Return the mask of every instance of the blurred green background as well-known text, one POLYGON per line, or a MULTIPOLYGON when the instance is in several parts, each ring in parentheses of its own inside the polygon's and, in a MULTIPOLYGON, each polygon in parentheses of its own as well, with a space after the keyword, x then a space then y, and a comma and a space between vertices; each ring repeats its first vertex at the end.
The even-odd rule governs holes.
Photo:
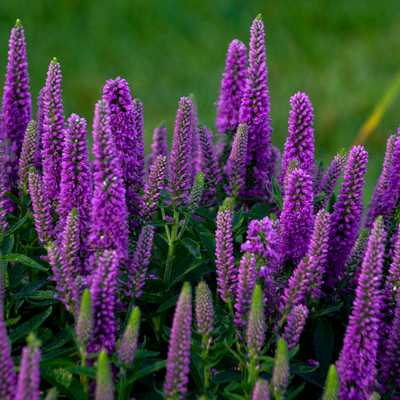
MULTIPOLYGON (((281 1, 243 0, 113 0, 0 0, 0 64, 5 72, 9 33, 17 18, 21 19, 26 33, 32 92, 35 98, 44 83, 49 60, 56 56, 61 63, 63 74, 64 106, 66 114, 76 112, 91 122, 94 104, 101 96, 106 79, 122 76, 128 80, 133 96, 142 99, 145 109, 146 151, 150 150, 152 130, 161 119, 166 119, 171 137, 176 109, 179 98, 192 92, 197 96, 200 120, 214 129, 215 109, 227 47, 232 39, 237 38, 248 44, 250 24, 257 14, 262 13, 266 28, 267 61, 275 144, 282 150, 286 135, 290 96, 299 90, 308 93, 315 111, 316 157, 329 163, 334 154, 343 147, 349 148, 361 127, 385 94, 392 88, 400 67, 400 1, 326 0, 281 1)), ((370 195, 379 173, 387 136, 395 132, 400 122, 400 97, 395 96, 373 134, 365 143, 370 155, 370 164, 367 179, 367 194, 370 195)))

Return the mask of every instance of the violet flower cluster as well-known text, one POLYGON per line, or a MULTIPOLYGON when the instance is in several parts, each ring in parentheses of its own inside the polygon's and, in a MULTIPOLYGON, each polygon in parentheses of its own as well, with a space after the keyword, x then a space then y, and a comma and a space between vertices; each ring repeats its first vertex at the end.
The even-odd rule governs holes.
POLYGON ((286 340, 289 350, 290 350, 297 346, 299 342, 301 334, 305 325, 308 314, 308 310, 306 306, 301 304, 294 306, 287 318, 285 327, 284 332, 281 336, 286 340))
POLYGON ((30 121, 28 125, 24 136, 24 140, 22 146, 18 169, 19 183, 19 187, 22 191, 26 190, 28 183, 28 178, 29 170, 31 166, 35 166, 36 162, 36 157, 38 144, 37 131, 37 123, 34 121, 30 121))
POLYGON ((212 336, 211 336, 213 329, 215 315, 212 296, 212 293, 207 284, 202 280, 198 285, 196 289, 195 307, 197 327, 197 332, 202 335, 202 344, 206 349, 210 346, 212 340, 212 336))

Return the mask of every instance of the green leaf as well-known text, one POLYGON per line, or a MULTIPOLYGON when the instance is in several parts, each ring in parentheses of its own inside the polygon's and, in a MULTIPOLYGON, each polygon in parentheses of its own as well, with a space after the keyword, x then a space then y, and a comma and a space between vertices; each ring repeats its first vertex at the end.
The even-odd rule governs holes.
POLYGON ((9 277, 10 287, 13 289, 17 287, 20 283, 23 277, 23 272, 21 267, 19 264, 15 264, 9 271, 9 277))
POLYGON ((172 286, 180 281, 188 274, 194 271, 200 267, 207 263, 207 260, 201 260, 192 258, 194 257, 190 257, 184 260, 174 268, 173 273, 171 278, 171 282, 170 286, 173 287, 172 286))
POLYGON ((179 241, 189 250, 189 252, 197 259, 201 259, 200 248, 200 247, 199 243, 189 238, 185 238, 179 241))
POLYGON ((238 212, 235 212, 234 217, 232 223, 232 229, 233 231, 237 230, 240 227, 244 220, 243 216, 244 212, 244 206, 242 206, 238 212))
POLYGON ((329 368, 333 350, 334 346, 334 336, 332 326, 329 320, 325 319, 318 319, 314 337, 315 341, 315 353, 316 359, 319 363, 320 369, 322 376, 326 376, 329 368))
POLYGON ((170 308, 175 306, 177 304, 179 297, 179 295, 177 295, 173 297, 164 302, 157 310, 157 313, 160 313, 170 308))
POLYGON ((152 358, 156 357, 161 353, 157 351, 153 351, 145 349, 138 349, 136 352, 135 356, 135 360, 146 358, 152 358))
POLYGON ((152 225, 156 227, 160 227, 165 226, 170 224, 172 224, 165 220, 158 220, 156 221, 152 221, 151 224, 152 225))
POLYGON ((310 365, 299 360, 292 360, 290 363, 290 373, 293 374, 307 374, 316 371, 318 368, 318 366, 310 366, 310 365))
POLYGON ((195 214, 211 222, 215 222, 217 214, 213 211, 205 207, 198 207, 195 212, 195 214))
POLYGON ((14 235, 11 235, 5 239, 1 244, 0 247, 0 251, 2 255, 5 255, 10 254, 14 246, 14 235))
POLYGON ((74 374, 88 376, 92 378, 96 378, 96 372, 95 368, 91 367, 83 367, 76 366, 72 367, 65 367, 65 371, 66 370, 74 374))
POLYGON ((130 384, 141 378, 166 367, 167 361, 168 360, 164 360, 162 361, 158 361, 151 365, 146 367, 142 368, 131 377, 128 380, 127 384, 130 384))
POLYGON ((240 381, 244 379, 243 375, 234 369, 228 369, 215 374, 211 379, 211 381, 216 384, 220 384, 224 383, 240 381))
POLYGON ((312 383, 322 389, 324 386, 324 381, 320 374, 316 371, 309 373, 302 374, 304 373, 298 373, 298 375, 307 381, 312 383))
POLYGON ((335 312, 339 310, 342 306, 340 303, 339 305, 333 306, 326 309, 315 311, 309 314, 308 318, 313 318, 321 316, 326 314, 330 314, 335 312))
POLYGON ((294 390, 286 393, 285 396, 285 400, 288 400, 297 399, 299 394, 304 390, 306 383, 304 380, 301 385, 294 390))
POLYGON ((56 293, 55 291, 47 290, 45 291, 33 291, 25 293, 19 292, 21 293, 17 293, 13 296, 17 299, 21 299, 22 298, 24 299, 29 298, 38 300, 41 299, 55 299, 56 293))
POLYGON ((63 368, 53 369, 53 370, 49 369, 49 372, 43 374, 43 378, 48 381, 51 385, 55 386, 60 392, 65 395, 69 398, 73 400, 80 400, 84 398, 83 388, 77 378, 74 377, 71 372, 63 368))
POLYGON ((15 232, 22 226, 23 226, 26 221, 28 217, 29 213, 26 213, 25 215, 17 224, 13 225, 13 227, 5 232, 3 236, 1 237, 0 242, 1 243, 8 237, 12 235, 15 232))
POLYGON ((29 267, 43 271, 47 271, 48 269, 44 267, 32 259, 26 256, 21 254, 12 253, 10 254, 4 255, 3 260, 9 262, 18 262, 22 264, 26 265, 29 267))
POLYGON ((274 197, 277 203, 277 204, 281 211, 283 210, 283 199, 282 194, 280 190, 279 186, 275 178, 273 176, 271 180, 272 186, 272 190, 271 192, 267 185, 267 188, 268 192, 274 197))
POLYGON ((271 204, 267 204, 266 203, 262 204, 256 204, 251 208, 250 213, 255 214, 257 215, 257 219, 261 219, 269 215, 275 206, 271 204))
POLYGON ((54 350, 60 347, 61 347, 67 343, 72 339, 68 330, 63 330, 59 332, 58 332, 51 343, 42 348, 42 349, 43 354, 54 350))
POLYGON ((16 204, 20 206, 24 205, 23 204, 21 199, 13 194, 9 192, 5 192, 5 197, 6 197, 12 201, 16 204))
POLYGON ((329 200, 328 205, 328 211, 331 215, 334 211, 334 207, 333 207, 337 200, 337 197, 335 193, 334 192, 329 200))
POLYGON ((9 334, 9 338, 12 344, 18 340, 24 337, 27 337, 29 333, 40 326, 48 317, 52 311, 52 307, 49 307, 46 311, 42 313, 35 316, 28 321, 24 323, 18 327, 9 334))
MULTIPOLYGON (((41 365, 44 366, 57 365, 57 363, 54 363, 54 360, 58 360, 63 357, 67 357, 70 356, 78 351, 77 348, 73 347, 69 347, 67 348, 60 348, 48 353, 47 354, 42 356, 41 361, 41 365)), ((67 361, 71 361, 73 360, 69 360, 67 361)))

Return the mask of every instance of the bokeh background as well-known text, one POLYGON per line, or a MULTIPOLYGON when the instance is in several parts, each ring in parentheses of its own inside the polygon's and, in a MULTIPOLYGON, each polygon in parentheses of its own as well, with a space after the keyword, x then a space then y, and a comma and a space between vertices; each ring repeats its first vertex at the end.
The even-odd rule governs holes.
POLYGON ((373 121, 378 124, 364 144, 371 155, 367 179, 367 195, 371 194, 380 171, 387 136, 396 132, 400 119, 399 75, 400 67, 400 0, 373 1, 361 0, 304 0, 300 1, 262 0, 0 0, 0 67, 5 74, 9 32, 17 17, 21 19, 26 33, 32 92, 35 98, 44 83, 49 60, 56 56, 61 63, 63 74, 63 98, 66 115, 75 112, 86 118, 91 126, 94 103, 101 97, 103 85, 107 79, 122 76, 128 80, 133 96, 142 99, 145 109, 146 151, 150 151, 152 129, 163 119, 167 120, 171 139, 175 113, 179 97, 193 92, 197 97, 200 120, 214 129, 215 109, 227 47, 232 39, 237 38, 248 44, 250 25, 255 16, 262 13, 266 28, 267 62, 269 70, 268 86, 270 90, 274 135, 273 142, 282 150, 286 135, 290 96, 299 90, 308 93, 315 110, 316 156, 328 164, 335 153, 344 147, 348 149, 356 139, 360 129, 380 103, 379 111, 373 121))

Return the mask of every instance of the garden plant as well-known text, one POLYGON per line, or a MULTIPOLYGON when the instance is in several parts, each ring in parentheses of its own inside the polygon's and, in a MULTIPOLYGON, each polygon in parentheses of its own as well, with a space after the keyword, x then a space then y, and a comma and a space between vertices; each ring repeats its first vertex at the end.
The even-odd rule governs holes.
POLYGON ((45 84, 37 98, 37 113, 33 116, 24 28, 18 19, 11 31, 7 70, 0 117, 0 332, 0 400, 72 399, 76 400, 183 399, 277 400, 302 399, 345 400, 400 399, 400 297, 396 296, 400 283, 400 130, 388 138, 382 171, 371 199, 362 198, 369 153, 361 146, 339 150, 327 168, 314 157, 313 107, 306 93, 296 92, 290 99, 288 134, 282 153, 272 142, 273 132, 268 91, 264 24, 260 15, 251 24, 249 45, 235 39, 229 45, 216 111, 215 127, 201 125, 194 94, 180 98, 173 129, 162 122, 154 129, 152 154, 144 154, 143 103, 132 97, 127 80, 120 77, 106 81, 102 98, 95 105, 92 126, 77 114, 66 116, 63 111, 61 63, 55 58, 50 61, 45 84), (168 132, 173 140, 169 149, 168 132))

